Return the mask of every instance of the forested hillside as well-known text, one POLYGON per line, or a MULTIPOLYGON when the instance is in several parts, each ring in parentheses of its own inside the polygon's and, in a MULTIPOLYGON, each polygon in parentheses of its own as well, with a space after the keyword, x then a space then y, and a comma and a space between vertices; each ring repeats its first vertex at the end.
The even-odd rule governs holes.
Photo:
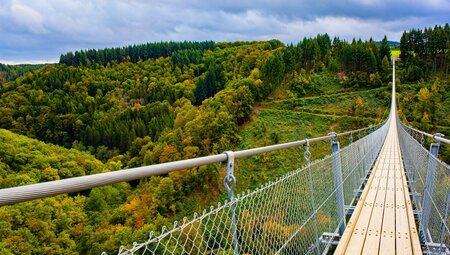
MULTIPOLYGON (((398 89, 400 93, 399 100, 400 115, 404 122, 419 128, 430 133, 440 132, 450 136, 450 92, 449 88, 450 82, 450 26, 446 24, 443 26, 437 25, 433 28, 415 29, 404 32, 401 38, 401 61, 399 65, 398 78, 398 89)), ((442 157, 446 162, 450 162, 450 146, 441 146, 441 153, 442 157)))
MULTIPOLYGON (((96 218, 95 213, 97 207, 107 202, 109 207, 124 202, 130 191, 130 184, 122 183, 92 191, 90 196, 75 194, 67 194, 41 200, 36 200, 15 205, 0 207, 0 254, 73 254, 77 248, 82 237, 87 237, 92 230, 92 221, 96 218), (94 193, 98 193, 104 199, 101 201, 95 198, 94 193), (101 191, 108 190, 107 194, 101 191)), ((120 163, 112 162, 104 164, 88 153, 80 152, 74 149, 68 150, 55 145, 46 144, 37 140, 18 135, 0 128, 0 187, 4 188, 91 174, 121 169, 120 163)))
MULTIPOLYGON (((210 42, 164 42, 109 49, 78 51, 61 55, 60 64, 48 65, 0 86, 0 128, 9 130, 0 130, 0 174, 2 187, 7 187, 189 158, 323 135, 331 131, 343 131, 378 123, 386 117, 389 104, 391 72, 389 43, 385 37, 378 46, 374 41, 353 40, 348 42, 324 34, 313 38, 305 38, 297 44, 285 45, 279 41, 218 43, 210 42)), ((146 240, 150 231, 160 232, 161 227, 207 207, 226 197, 222 186, 223 170, 217 164, 82 192, 0 208, 1 227, 0 252, 4 254, 19 254, 28 249, 35 253, 58 254, 98 254, 103 251, 113 254, 120 246, 146 240), (33 207, 39 216, 33 218, 33 211, 33 207)), ((303 163, 290 161, 298 151, 283 154, 268 154, 273 157, 270 164, 266 157, 244 159, 237 168, 240 176, 238 190, 253 188, 303 163)), ((417 81, 399 86, 403 98, 412 93, 411 105, 400 104, 404 113, 423 101, 414 91, 420 86, 430 86, 430 94, 444 89, 448 80, 440 66, 417 81), (431 88, 437 77, 439 84, 431 88)), ((405 60, 399 71, 401 81, 407 81, 409 62, 405 60)), ((324 148, 313 148, 313 157, 319 158, 329 152, 328 142, 324 148)), ((440 101, 428 104, 440 108, 441 114, 431 118, 440 118, 449 111, 438 105, 440 101)), ((448 126, 448 118, 440 123, 448 126)))
POLYGON ((122 62, 123 61, 130 61, 134 63, 138 62, 140 60, 155 59, 161 57, 167 57, 172 56, 174 63, 183 65, 190 63, 197 63, 201 62, 202 53, 206 50, 213 50, 215 47, 215 43, 211 41, 207 41, 203 42, 171 42, 149 43, 140 45, 136 45, 119 48, 109 48, 97 50, 93 49, 70 52, 66 54, 62 54, 60 58, 60 63, 63 64, 75 66, 89 66, 97 64, 101 64, 104 65, 112 61, 122 62))
POLYGON ((17 78, 29 72, 31 72, 40 68, 45 65, 41 64, 31 65, 32 64, 13 65, 9 65, 0 63, 0 84, 15 80, 17 78))

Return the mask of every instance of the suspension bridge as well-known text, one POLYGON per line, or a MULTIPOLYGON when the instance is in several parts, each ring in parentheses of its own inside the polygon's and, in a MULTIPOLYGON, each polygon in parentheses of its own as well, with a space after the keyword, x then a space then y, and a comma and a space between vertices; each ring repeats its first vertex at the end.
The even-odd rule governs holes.
POLYGON ((210 164, 221 163, 227 168, 223 183, 228 193, 228 200, 180 222, 176 222, 169 228, 164 227, 161 231, 149 233, 148 240, 140 243, 126 244, 118 250, 118 254, 334 254, 450 254, 450 167, 438 159, 440 143, 450 144, 450 140, 443 138, 441 134, 430 134, 405 125, 398 119, 395 92, 395 62, 393 62, 393 80, 391 106, 389 117, 377 126, 337 134, 332 132, 326 136, 240 151, 229 151, 222 154, 61 180, 4 189, 0 190, 0 205, 7 205, 29 200, 89 189, 99 186, 137 179, 210 164), (274 151, 303 146, 306 165, 252 190, 235 195, 234 189, 237 185, 234 171, 236 159, 274 151), (310 144, 330 139, 332 154, 318 161, 311 161, 310 144), (349 145, 341 149, 338 139, 349 137, 349 145), (423 145, 426 138, 433 140, 428 151, 423 145))
POLYGON ((393 90, 390 118, 388 122, 388 130, 386 138, 375 164, 360 198, 341 238, 335 254, 394 254, 421 254, 421 250, 410 197, 405 172, 403 165, 398 137, 397 121, 393 120, 396 116, 395 93, 393 90))

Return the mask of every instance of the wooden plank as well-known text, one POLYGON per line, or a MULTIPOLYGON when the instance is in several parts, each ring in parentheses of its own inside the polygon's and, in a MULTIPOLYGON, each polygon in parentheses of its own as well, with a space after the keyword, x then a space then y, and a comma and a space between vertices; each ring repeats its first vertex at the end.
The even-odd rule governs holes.
POLYGON ((404 190, 404 195, 405 201, 406 211, 408 222, 409 231, 411 248, 413 254, 416 255, 421 255, 422 253, 420 242, 416 225, 413 213, 412 205, 410 197, 406 179, 405 170, 403 167, 403 162, 401 157, 399 157, 399 160, 401 168, 402 174, 403 172, 402 179, 404 190))
POLYGON ((407 186, 405 186, 403 181, 404 177, 404 172, 400 163, 400 161, 397 157, 396 162, 396 188, 395 192, 396 198, 396 251, 397 254, 406 254, 404 255, 412 254, 411 239, 410 235, 409 224, 406 205, 405 198, 405 192, 409 192, 407 186))
MULTIPOLYGON (((386 195, 386 189, 389 171, 388 173, 388 166, 387 164, 383 167, 382 172, 385 177, 382 184, 380 182, 378 194, 375 203, 375 205, 371 219, 369 224, 368 231, 366 238, 364 242, 364 245, 362 253, 365 254, 378 254, 381 235, 381 231, 383 216, 384 207, 386 195)), ((383 155, 385 160, 387 158, 383 155)))
POLYGON ((411 201, 408 193, 408 197, 406 203, 407 209, 407 213, 409 224, 410 231, 411 243, 413 254, 417 255, 421 255, 422 251, 420 242, 416 225, 413 212, 412 205, 411 201))
MULTIPOLYGON (((377 160, 374 168, 371 174, 368 179, 366 186, 363 191, 360 198, 350 219, 348 222, 345 230, 336 249, 334 254, 345 254, 348 245, 351 239, 352 239, 353 233, 358 222, 358 219, 362 211, 362 209, 365 205, 367 207, 366 199, 369 195, 369 192, 373 197, 373 192, 371 188, 374 182, 377 187, 381 178, 378 172, 379 167, 382 162, 381 160, 377 160)), ((379 155, 381 155, 385 149, 385 145, 384 144, 379 155)))
POLYGON ((395 250, 395 176, 395 165, 393 161, 392 148, 392 142, 391 144, 391 153, 392 154, 388 155, 389 159, 389 176, 386 191, 387 192, 385 202, 383 214, 383 221, 382 225, 380 245, 380 249, 378 254, 393 254, 395 250))
POLYGON ((334 254, 422 254, 419 240, 413 214, 411 201, 409 197, 409 193, 399 145, 396 121, 391 121, 388 133, 375 166, 359 201, 336 250, 334 254))
POLYGON ((362 251, 370 222, 372 217, 375 206, 376 199, 380 193, 380 189, 384 189, 383 185, 386 181, 386 176, 381 173, 379 180, 379 185, 377 186, 373 184, 370 188, 369 194, 364 204, 365 204, 360 215, 351 239, 348 245, 346 252, 348 254, 358 254, 362 251))
MULTIPOLYGON (((389 142, 385 142, 382 148, 378 160, 377 158, 376 166, 373 170, 371 177, 373 176, 377 181, 368 182, 368 183, 363 192, 367 194, 367 196, 361 198, 349 223, 353 224, 347 227, 347 228, 351 227, 351 236, 348 235, 350 231, 344 234, 343 239, 347 233, 347 238, 343 244, 339 243, 340 247, 347 246, 343 248, 338 247, 335 254, 339 254, 341 250, 347 254, 359 254, 364 245, 364 243, 366 236, 368 224, 370 223, 370 219, 372 215, 373 207, 374 203, 380 188, 384 190, 386 189, 387 177, 388 161, 386 160, 389 153, 389 142), (379 187, 381 182, 383 186, 379 187), (356 221, 354 225, 352 220, 356 221), (363 204, 365 206, 358 206, 363 204)), ((385 141, 389 141, 388 137, 385 141)))

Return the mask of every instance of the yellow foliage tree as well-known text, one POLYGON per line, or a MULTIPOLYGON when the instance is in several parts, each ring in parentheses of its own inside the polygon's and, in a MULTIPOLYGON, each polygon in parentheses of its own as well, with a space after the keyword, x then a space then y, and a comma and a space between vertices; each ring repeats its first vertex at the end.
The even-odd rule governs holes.
POLYGON ((423 87, 424 88, 421 88, 417 95, 419 100, 422 102, 426 102, 427 101, 431 98, 431 94, 427 88, 423 87))
POLYGON ((360 112, 360 110, 364 104, 364 101, 362 97, 360 96, 358 96, 355 101, 355 103, 353 107, 353 113, 355 114, 359 114, 360 112))
POLYGON ((355 102, 355 107, 357 108, 361 107, 364 103, 364 101, 362 97, 360 96, 358 96, 355 102))
POLYGON ((428 112, 424 112, 423 114, 422 121, 424 123, 429 123, 430 121, 430 116, 428 112))

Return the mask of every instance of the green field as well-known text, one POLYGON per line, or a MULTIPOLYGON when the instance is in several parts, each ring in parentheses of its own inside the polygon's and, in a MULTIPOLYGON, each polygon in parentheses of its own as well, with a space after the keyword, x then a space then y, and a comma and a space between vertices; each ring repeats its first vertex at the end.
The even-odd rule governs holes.
MULTIPOLYGON (((312 94, 302 97, 293 96, 289 99, 269 100, 263 102, 257 108, 251 122, 242 127, 240 134, 241 139, 238 146, 239 150, 310 138, 323 136, 333 131, 338 133, 380 123, 388 115, 389 99, 390 94, 387 88, 381 88, 347 92, 345 88, 341 85, 335 76, 326 73, 310 75, 311 80, 315 80, 317 84, 321 84, 320 90, 322 94, 312 94), (357 98, 362 98, 362 105, 355 106, 357 98)), ((303 156, 304 148, 296 148, 273 152, 249 158, 239 159, 236 165, 236 176, 239 180, 239 184, 236 188, 240 191, 256 187, 261 183, 271 180, 305 164, 303 156)), ((314 160, 322 158, 330 153, 329 141, 315 143, 311 145, 312 159, 314 160)), ((339 139, 342 146, 348 145, 348 137, 339 139)), ((280 91, 274 91, 275 95, 280 95, 280 91)))
POLYGON ((316 96, 283 100, 264 103, 262 105, 263 107, 288 110, 328 115, 341 116, 355 116, 380 119, 387 116, 387 112, 386 107, 389 103, 389 91, 385 88, 379 88, 366 91, 347 92, 330 95, 316 96))
POLYGON ((400 57, 400 50, 398 49, 391 49, 391 56, 394 57, 400 57))

